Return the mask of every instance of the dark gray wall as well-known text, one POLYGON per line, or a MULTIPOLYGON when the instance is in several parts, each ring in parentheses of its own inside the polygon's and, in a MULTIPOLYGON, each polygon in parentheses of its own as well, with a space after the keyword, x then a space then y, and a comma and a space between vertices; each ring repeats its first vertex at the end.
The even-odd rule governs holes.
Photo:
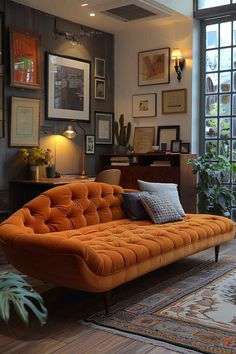
MULTIPOLYGON (((88 60, 91 61, 91 119, 90 123, 80 123, 85 129, 87 134, 94 134, 94 111, 110 112, 114 112, 114 38, 112 34, 102 32, 98 35, 93 36, 89 38, 84 36, 81 40, 82 44, 74 46, 67 40, 60 38, 56 39, 53 32, 54 24, 54 16, 32 9, 10 1, 6 1, 6 6, 4 10, 4 1, 0 0, 0 11, 4 11, 5 21, 4 41, 5 75, 5 138, 0 139, 0 204, 6 203, 6 194, 8 181, 24 177, 25 170, 19 163, 17 159, 18 149, 8 147, 8 138, 10 115, 10 101, 12 96, 35 98, 40 98, 42 101, 41 124, 41 136, 48 134, 54 130, 54 134, 60 134, 67 121, 59 121, 45 120, 45 88, 46 84, 45 79, 45 52, 49 52, 88 60), (42 53, 43 83, 43 90, 38 90, 22 89, 10 87, 10 68, 9 29, 16 29, 41 35, 42 53), (95 57, 105 58, 106 62, 106 97, 105 101, 94 99, 94 63, 95 57)), ((92 175, 97 172, 99 155, 110 148, 96 145, 96 156, 86 156, 88 173, 92 175)), ((57 19, 57 28, 64 31, 69 31, 75 34, 79 34, 80 25, 61 19, 57 19)), ((79 138, 77 143, 79 144, 79 138)))

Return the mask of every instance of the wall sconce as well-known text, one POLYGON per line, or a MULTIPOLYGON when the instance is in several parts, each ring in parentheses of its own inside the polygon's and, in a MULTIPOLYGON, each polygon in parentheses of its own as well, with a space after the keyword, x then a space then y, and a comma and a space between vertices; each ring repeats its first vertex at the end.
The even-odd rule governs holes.
MULTIPOLYGON (((80 126, 79 122, 76 121, 77 124, 82 131, 83 132, 82 151, 82 160, 81 158, 82 165, 81 172, 78 178, 87 178, 88 176, 86 175, 85 168, 85 129, 80 126)), ((72 139, 76 137, 79 134, 74 126, 73 122, 70 122, 64 129, 62 133, 62 135, 68 138, 68 139, 72 139)))
POLYGON ((181 74, 184 68, 185 63, 185 59, 183 57, 182 53, 179 48, 175 48, 173 49, 172 50, 171 59, 175 60, 175 70, 177 74, 177 78, 180 83, 182 76, 181 74))

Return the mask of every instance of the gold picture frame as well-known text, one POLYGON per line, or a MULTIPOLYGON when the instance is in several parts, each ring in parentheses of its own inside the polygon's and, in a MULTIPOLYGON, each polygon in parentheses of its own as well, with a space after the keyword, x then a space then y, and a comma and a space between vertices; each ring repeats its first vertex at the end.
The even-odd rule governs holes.
POLYGON ((155 132, 155 127, 153 126, 149 127, 135 127, 134 134, 133 144, 134 148, 134 153, 146 153, 151 151, 154 144, 155 132))
POLYGON ((175 90, 168 90, 162 91, 162 114, 176 114, 187 113, 187 89, 177 89, 175 90))

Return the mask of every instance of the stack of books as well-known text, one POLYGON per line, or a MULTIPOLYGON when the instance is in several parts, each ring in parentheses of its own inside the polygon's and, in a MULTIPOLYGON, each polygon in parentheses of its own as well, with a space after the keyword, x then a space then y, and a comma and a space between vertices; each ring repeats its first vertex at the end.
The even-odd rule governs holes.
POLYGON ((127 156, 113 156, 110 158, 111 166, 129 166, 130 164, 129 157, 127 156))
POLYGON ((156 160, 158 161, 153 161, 153 163, 149 166, 162 167, 171 167, 171 161, 166 161, 156 160))

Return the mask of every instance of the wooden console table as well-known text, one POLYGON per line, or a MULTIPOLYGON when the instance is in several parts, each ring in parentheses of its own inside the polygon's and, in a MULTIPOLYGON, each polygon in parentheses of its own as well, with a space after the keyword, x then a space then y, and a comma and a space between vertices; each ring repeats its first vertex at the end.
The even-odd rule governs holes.
POLYGON ((79 183, 92 182, 96 179, 94 177, 82 178, 67 176, 66 177, 54 178, 41 178, 37 180, 18 180, 9 182, 9 205, 10 213, 14 212, 22 207, 26 203, 40 194, 47 190, 57 186, 66 184, 71 183, 79 183))

